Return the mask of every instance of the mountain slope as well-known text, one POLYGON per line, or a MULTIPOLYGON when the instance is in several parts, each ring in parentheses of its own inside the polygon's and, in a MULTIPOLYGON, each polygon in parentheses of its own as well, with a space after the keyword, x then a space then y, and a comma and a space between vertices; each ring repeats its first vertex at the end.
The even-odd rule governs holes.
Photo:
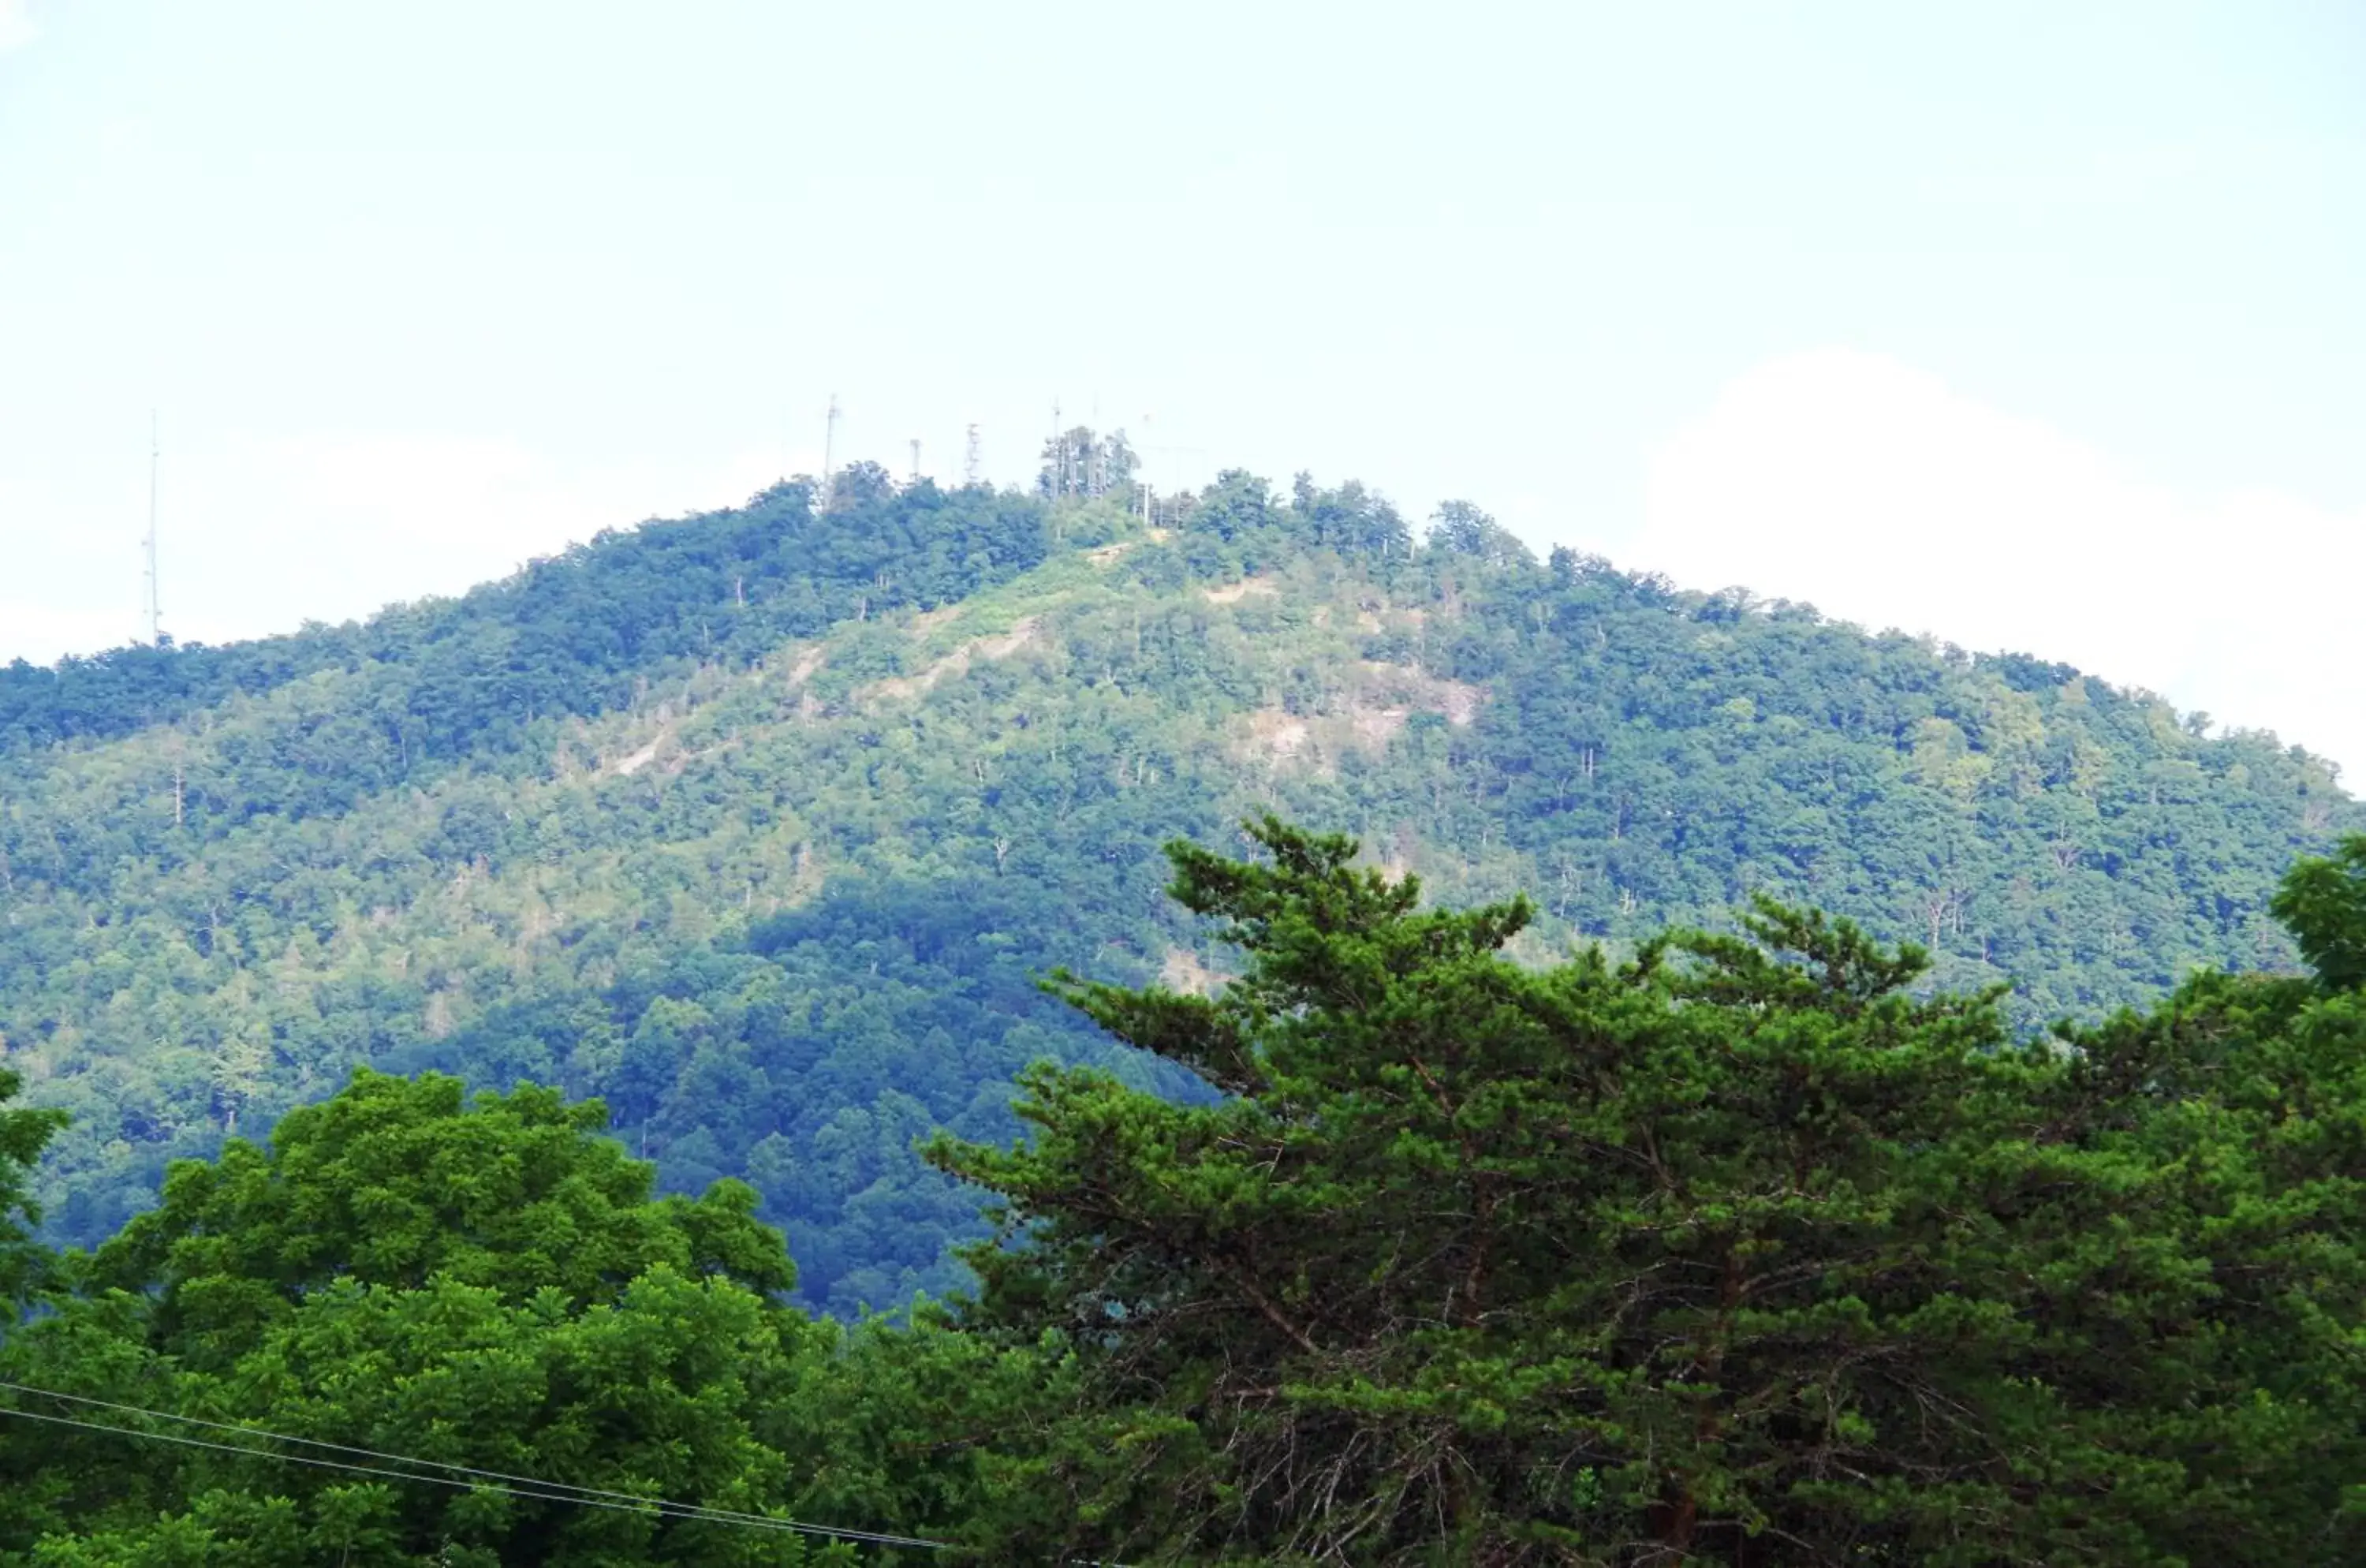
POLYGON ((1541 565, 1474 511, 1450 506, 1419 548, 1389 508, 1355 486, 1279 496, 1235 474, 1155 533, 1116 506, 892 485, 859 471, 819 513, 795 485, 734 510, 604 537, 459 600, 233 649, 148 650, 0 682, 12 748, 0 765, 0 1036, 39 1098, 75 1111, 46 1176, 64 1234, 92 1237, 147 1199, 164 1162, 331 1090, 355 1064, 450 1067, 492 1086, 528 1077, 608 1098, 620 1132, 681 1186, 744 1175, 788 1229, 809 1296, 838 1310, 950 1282, 942 1245, 975 1227, 971 1201, 918 1167, 909 1145, 932 1125, 1002 1137, 1010 1072, 1040 1055, 1096 1063, 1173 1093, 1189 1087, 1115 1048, 1032 990, 1029 976, 1058 963, 1119 979, 1207 984, 1201 958, 1160 897, 1166 837, 1214 838, 1256 809, 1351 831, 1455 900, 1531 887, 1546 904, 1538 941, 1627 940, 1675 919, 1717 924, 1752 890, 1813 902, 1937 950, 1942 984, 2011 980, 2025 1022, 2151 998, 2194 964, 2282 966, 2291 957, 2263 905, 2283 866, 2366 819, 2321 763, 2263 737, 2203 738, 2164 704, 2025 657, 1986 658, 1824 622, 1806 608, 1689 593, 1563 552, 1541 565))

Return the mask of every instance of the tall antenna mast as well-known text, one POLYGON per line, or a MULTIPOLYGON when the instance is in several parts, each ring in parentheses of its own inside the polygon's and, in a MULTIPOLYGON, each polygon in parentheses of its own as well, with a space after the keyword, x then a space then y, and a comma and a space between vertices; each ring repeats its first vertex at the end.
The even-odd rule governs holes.
POLYGON ((964 484, 974 486, 979 482, 981 475, 981 447, 980 426, 973 422, 966 428, 966 449, 964 462, 964 484))
POLYGON ((920 438, 915 437, 909 440, 910 458, 909 483, 917 484, 920 477, 920 463, 921 443, 920 438))
POLYGON ((148 639, 152 646, 162 646, 160 592, 158 571, 158 477, 160 462, 157 413, 152 408, 152 441, 148 531, 145 538, 144 609, 148 639))
POLYGON ((835 432, 841 414, 835 392, 830 395, 826 420, 825 447, 822 483, 822 497, 824 504, 828 504, 834 474, 834 452, 835 432))

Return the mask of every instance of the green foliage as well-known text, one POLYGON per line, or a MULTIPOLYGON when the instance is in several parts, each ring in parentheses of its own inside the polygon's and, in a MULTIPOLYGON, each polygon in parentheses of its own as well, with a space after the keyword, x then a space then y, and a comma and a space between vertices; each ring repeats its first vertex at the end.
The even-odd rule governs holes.
POLYGON ((2347 835, 2335 857, 2304 859, 2288 875, 2271 904, 2272 912, 2293 931, 2303 955, 2327 987, 2340 990, 2366 989, 2366 834, 2347 835))
POLYGON ((2016 1031, 2156 999, 2197 966, 2282 970, 2295 955, 2265 908, 2281 871, 2366 823, 2324 764, 2256 734, 2206 739, 2158 701, 2022 656, 1989 658, 1825 622, 1805 607, 1681 592, 1565 550, 1540 566, 1473 506, 1445 507, 1425 538, 1370 491, 1229 473, 1144 529, 1120 493, 1053 502, 847 470, 822 511, 794 484, 729 511, 610 535, 456 600, 225 649, 140 649, 1 678, 0 1035, 32 1102, 72 1111, 38 1181, 54 1236, 93 1245, 154 1201, 172 1160, 208 1157, 369 1068, 453 1073, 478 1089, 535 1081, 608 1104, 619 1135, 678 1193, 745 1179, 795 1249, 801 1300, 846 1317, 964 1284, 948 1247, 979 1235, 970 1200, 911 1152, 932 1127, 986 1143, 1010 1137, 1009 1080, 1037 1057, 1097 1066, 1135 1087, 1187 1095, 1189 1074, 1105 1039, 1030 984, 1054 964, 1123 980, 1212 984, 1203 940, 1158 898, 1163 836, 1216 837, 1265 809, 1343 827, 1458 902, 1536 893, 1522 962, 1589 940, 1624 955, 1670 922, 1728 931, 1756 893, 1823 908, 1931 952, 1929 984, 1970 991, 2010 981, 2016 1031))
POLYGON ((1121 429, 1104 435, 1087 426, 1076 426, 1056 435, 1042 447, 1035 493, 1045 499, 1087 498, 1129 491, 1138 459, 1121 429))
POLYGON ((2064 1049, 2015 1043, 1992 995, 1910 997, 1926 955, 1882 948, 1850 923, 1762 902, 1740 936, 1676 932, 1616 964, 1597 952, 1544 969, 1503 955, 1534 912, 1522 899, 1461 911, 1422 909, 1415 883, 1353 863, 1355 844, 1263 821, 1259 861, 1176 844, 1174 896, 1244 952, 1245 972, 1217 998, 1059 980, 1095 1021, 1228 1091, 1220 1102, 1177 1105, 1085 1069, 1037 1068, 1025 1080, 1032 1142, 1004 1149, 940 1139, 930 1157, 1002 1201, 1006 1245, 971 1251, 984 1288, 966 1322, 1020 1345, 1053 1333, 1079 1358, 1080 1396, 1039 1438, 1069 1510, 1008 1538, 1006 1551, 1187 1562, 1912 1563, 2349 1562, 2366 1544, 2344 1497, 2366 1455, 2357 1417, 2366 1297, 2366 1015, 2356 998, 2206 976, 2158 1012, 2071 1033, 2064 1049))
MULTIPOLYGON (((234 1142, 216 1163, 176 1168, 163 1206, 68 1272, 75 1287, 0 1342, 0 1377, 35 1388, 488 1472, 769 1516, 790 1517, 822 1484, 831 1504, 853 1507, 855 1489, 828 1479, 849 1466, 873 1475, 893 1467, 810 1404, 815 1390, 843 1388, 836 1336, 772 1299, 792 1276, 778 1236, 748 1220, 749 1194, 726 1189, 697 1201, 650 1197, 651 1171, 594 1134, 605 1113, 535 1088, 465 1103, 455 1081, 362 1076, 331 1101, 285 1117, 268 1152, 234 1142), (815 1431, 831 1435, 830 1464, 798 1441, 815 1431)), ((499 1491, 301 1467, 252 1454, 254 1440, 220 1432, 194 1434, 230 1447, 203 1449, 15 1420, 0 1423, 0 1560, 42 1563, 785 1563, 809 1559, 799 1538, 625 1507, 591 1507, 499 1491)), ((152 1431, 152 1419, 16 1393, 11 1405, 152 1431)), ((310 1454, 387 1468, 389 1461, 316 1449, 310 1454)))
MULTIPOLYGON (((223 1413, 275 1431, 568 1483, 760 1513, 786 1490, 786 1461, 752 1435, 753 1404, 778 1393, 795 1331, 758 1298, 725 1280, 692 1281, 662 1265, 630 1282, 613 1302, 573 1312, 556 1288, 517 1303, 442 1276, 412 1290, 336 1283, 259 1336, 217 1377, 156 1368, 143 1386, 187 1413, 223 1413)), ((280 1542, 252 1561, 283 1564, 353 1559, 384 1563, 461 1560, 487 1563, 780 1562, 804 1560, 793 1539, 637 1512, 527 1501, 490 1490, 353 1478, 215 1452, 190 1456, 113 1438, 114 1453, 92 1452, 100 1481, 134 1463, 164 1473, 140 1509, 110 1509, 84 1489, 59 1515, 98 1523, 97 1537, 184 1533, 205 1548, 257 1551, 256 1534, 274 1525, 280 1542)), ((35 1549, 34 1561, 116 1561, 104 1547, 80 1557, 51 1542, 35 1549)))
POLYGON ((21 1092, 21 1079, 17 1073, 0 1067, 0 1312, 11 1311, 45 1273, 46 1253, 33 1243, 27 1226, 39 1224, 41 1211, 28 1194, 28 1177, 46 1146, 66 1122, 65 1112, 53 1108, 28 1108, 8 1104, 21 1092))
POLYGON ((568 1105, 557 1091, 528 1085, 467 1104, 460 1080, 434 1074, 407 1081, 363 1070, 332 1100, 290 1111, 275 1128, 268 1149, 234 1138, 214 1162, 183 1161, 167 1173, 160 1207, 134 1218, 94 1256, 90 1277, 98 1285, 156 1294, 153 1337, 159 1348, 202 1365, 209 1345, 244 1346, 255 1332, 336 1280, 411 1290, 438 1278, 513 1301, 548 1295, 575 1306, 611 1302, 629 1282, 660 1265, 690 1277, 721 1276, 759 1293, 786 1291, 794 1280, 778 1237, 751 1218, 756 1195, 739 1182, 723 1183, 698 1198, 651 1198, 652 1169, 594 1133, 606 1127, 607 1109, 597 1100, 568 1105))
MULTIPOLYGON (((1059 972, 1050 988, 1170 1076, 1042 1062, 1024 1076, 1031 1143, 934 1140, 930 1157, 1000 1201, 1001 1244, 975 1247, 975 1299, 846 1327, 788 1306, 789 1259, 737 1183, 670 1197, 602 1133, 606 1109, 532 1086, 468 1097, 456 1078, 359 1073, 335 1096, 167 1176, 163 1202, 90 1255, 25 1258, 39 1303, 0 1334, 6 1405, 103 1429, 0 1418, 0 1564, 745 1564, 893 1555, 630 1506, 646 1497, 953 1542, 937 1561, 1820 1565, 2340 1565, 2365 1551, 2366 993, 2319 978, 2197 974, 2161 1004, 2034 1041, 2014 1033, 1996 993, 1924 992, 1928 953, 1764 898, 1733 932, 1678 931, 1548 964, 1511 961, 1539 911, 1522 897, 1457 910, 1426 904, 1419 883, 1268 816, 1249 827, 1250 859, 1171 843, 1174 899, 1245 962, 1222 987, 1104 985, 1059 972), (620 1507, 286 1463, 237 1427, 344 1446, 339 1461, 399 1455, 599 1490, 620 1507), (200 1448, 125 1435, 169 1429, 141 1410, 218 1423, 200 1448)), ((2303 861, 2278 896, 2313 953, 2366 943, 2366 911, 2323 895, 2324 863, 2303 861)), ((844 908, 749 933, 775 955, 876 918, 844 908)), ((659 993, 634 1034, 712 1032, 703 1003, 659 993)), ((37 1151, 52 1114, 0 1116, 0 1177, 37 1151)), ((916 952, 977 942, 977 929, 903 913, 916 952)))
POLYGON ((551 717, 601 713, 626 704, 651 675, 716 660, 741 665, 788 637, 810 636, 846 617, 946 604, 1041 562, 1051 542, 1042 509, 979 486, 947 492, 926 480, 900 493, 874 468, 857 468, 836 483, 828 510, 815 512, 810 480, 772 487, 741 509, 645 525, 627 537, 608 533, 456 600, 391 607, 368 622, 226 646, 130 647, 40 671, 20 660, 0 669, 0 753, 72 739, 113 737, 327 673, 367 671, 367 696, 339 717, 335 766, 344 790, 285 801, 343 809, 372 784, 412 777, 463 756, 535 750, 551 717))

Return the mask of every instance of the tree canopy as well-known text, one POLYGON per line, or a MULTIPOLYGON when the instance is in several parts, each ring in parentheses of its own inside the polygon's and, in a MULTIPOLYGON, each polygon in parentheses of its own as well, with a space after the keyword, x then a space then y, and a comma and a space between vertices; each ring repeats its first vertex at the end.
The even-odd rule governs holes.
MULTIPOLYGON (((1175 900, 1237 960, 1231 980, 1181 989, 1054 976, 1053 991, 1197 1089, 1162 1097, 1092 1065, 1031 1068, 1019 1107, 1032 1138, 1005 1146, 941 1135, 929 1157, 998 1207, 999 1238, 971 1248, 975 1293, 902 1320, 837 1325, 783 1300, 794 1270, 738 1184, 670 1196, 604 1132, 606 1109, 535 1087, 468 1096, 453 1078, 359 1073, 336 1095, 168 1175, 163 1203, 88 1255, 19 1244, 20 1311, 0 1331, 0 1564, 729 1564, 924 1556, 930 1561, 1632 1565, 2345 1565, 2365 1551, 2366 991, 2340 963, 2366 939, 2354 883, 2366 835, 2293 866, 2277 897, 2317 965, 2307 975, 2196 974, 2162 1003, 2035 1039, 2014 1032, 1996 993, 1929 988, 1926 953, 1766 898, 1738 931, 1671 931, 1623 953, 1515 962, 1536 908, 1524 897, 1451 908, 1337 836, 1252 822, 1243 855, 1172 842, 1175 900)), ((17 1195, 55 1116, 0 1107, 0 1190, 17 1195)))
POLYGON ((1151 497, 1131 488, 1111 439, 1070 440, 1101 479, 1043 496, 896 480, 872 466, 769 490, 743 506, 608 534, 461 596, 247 644, 143 649, 0 673, 0 1048, 30 1102, 73 1113, 32 1183, 51 1238, 93 1247, 157 1201, 166 1170, 333 1094, 358 1067, 601 1099, 667 1193, 743 1180, 798 1257, 797 1300, 846 1318, 966 1283, 951 1247, 981 1234, 970 1200, 912 1153, 930 1129, 1007 1141, 1012 1075, 1039 1056, 1094 1066, 1171 1097, 1194 1087, 1178 1066, 1121 1047, 1030 984, 1055 964, 1131 984, 1211 985, 1223 959, 1159 893, 1168 834, 1222 845, 1236 821, 1268 810, 1346 829, 1450 902, 1535 897, 1525 958, 1597 940, 1621 963, 1671 924, 1728 932, 1761 892, 1929 950, 1928 986, 2013 988, 2000 1006, 2016 1034, 2156 1000, 2197 966, 2274 972, 2300 956, 2267 906, 2284 867, 2366 823, 2327 764, 2262 734, 2213 735, 2158 699, 2028 655, 1983 655, 1830 622, 1805 606, 1684 590, 1563 547, 1541 561, 1472 502, 1410 519, 1368 486, 1226 472, 1196 493, 1151 497))
MULTIPOLYGON (((2366 1549, 2358 1495, 2366 1142, 2366 1000, 2336 967, 2304 983, 2199 977, 2161 1009, 2038 1043, 2015 1041, 1990 994, 1913 996, 1926 953, 1876 944, 1852 924, 1762 901, 1740 936, 1676 931, 1616 964, 1596 951, 1543 968, 1504 956, 1533 907, 1423 909, 1417 882, 1355 864, 1356 845, 1264 821, 1254 862, 1176 844, 1174 897, 1241 949, 1245 971, 1216 998, 1061 980, 1067 996, 1111 1033, 1199 1074, 1222 1099, 1178 1105, 1087 1068, 1035 1068, 1020 1108, 1035 1137, 1006 1150, 941 1139, 930 1156, 1001 1201, 1005 1244, 972 1249, 983 1289, 963 1320, 980 1333, 1061 1336, 1086 1368, 1061 1469, 1074 1509, 1034 1550, 1177 1562, 1940 1563, 2343 1562, 2366 1549)), ((2366 936, 2356 904, 2302 940, 2336 953, 2366 936)), ((2321 914, 2322 861, 2294 870, 2283 902, 2321 914)))
POLYGON ((86 1258, 67 1258, 43 1311, 0 1341, 10 1406, 52 1420, 0 1422, 0 1560, 59 1563, 753 1563, 805 1561, 803 1538, 762 1528, 637 1509, 635 1497, 784 1519, 798 1483, 778 1442, 797 1429, 797 1388, 828 1355, 833 1336, 776 1301, 794 1277, 777 1235, 748 1219, 753 1195, 732 1184, 695 1200, 651 1196, 652 1171, 601 1135, 606 1110, 535 1089, 465 1100, 456 1080, 431 1076, 413 1082, 364 1073, 334 1099, 283 1118, 268 1149, 236 1141, 216 1160, 175 1167, 163 1203, 86 1258), (592 1503, 552 1493, 592 1488, 592 1503))

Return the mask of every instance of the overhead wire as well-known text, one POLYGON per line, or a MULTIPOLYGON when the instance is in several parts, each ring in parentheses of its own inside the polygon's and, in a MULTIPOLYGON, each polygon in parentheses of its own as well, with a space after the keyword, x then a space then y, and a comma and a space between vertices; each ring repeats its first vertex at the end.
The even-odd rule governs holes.
POLYGON ((277 1461, 422 1483, 463 1490, 485 1490, 529 1500, 554 1502, 876 1545, 933 1551, 952 1550, 952 1543, 698 1505, 490 1470, 285 1434, 254 1426, 215 1421, 0 1380, 0 1390, 276 1442, 362 1456, 417 1469, 402 1470, 204 1438, 0 1405, 0 1415, 277 1461), (416 1473, 419 1469, 450 1472, 449 1475, 416 1473))
MULTIPOLYGON (((0 1390, 210 1429, 400 1463, 445 1470, 463 1474, 566 1493, 580 1493, 638 1505, 649 1501, 645 1495, 582 1485, 463 1465, 453 1461, 426 1460, 357 1446, 280 1433, 250 1425, 212 1420, 0 1380, 0 1390)), ((695 1507, 708 1514, 730 1514, 754 1520, 772 1521, 777 1517, 715 1508, 704 1505, 674 1505, 681 1507, 695 1507)))

